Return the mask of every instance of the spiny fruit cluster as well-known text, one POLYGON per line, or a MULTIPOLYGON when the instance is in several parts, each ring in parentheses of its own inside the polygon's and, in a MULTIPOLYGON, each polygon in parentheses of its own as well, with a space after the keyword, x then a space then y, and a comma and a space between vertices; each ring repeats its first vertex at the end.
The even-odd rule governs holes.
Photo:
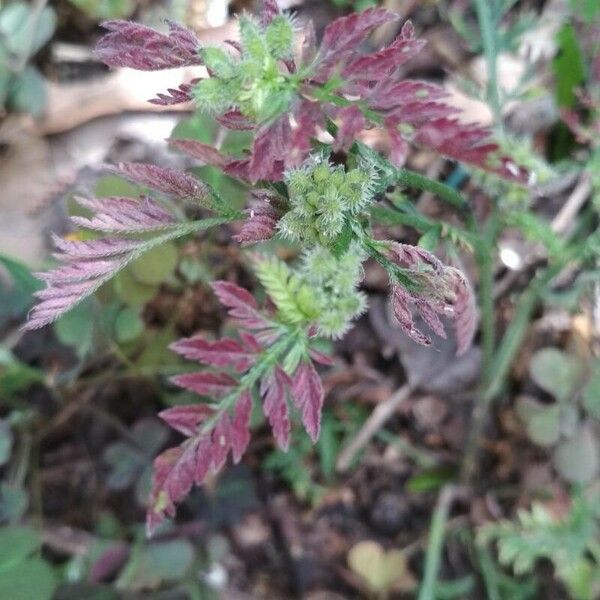
POLYGON ((365 169, 355 168, 346 172, 343 166, 331 166, 323 156, 310 161, 307 166, 289 171, 284 178, 287 184, 291 208, 278 223, 278 229, 282 235, 292 241, 307 244, 319 244, 328 245, 340 235, 346 225, 350 225, 355 217, 361 212, 372 199, 371 185, 374 174, 365 169))
POLYGON ((292 20, 286 15, 278 15, 264 28, 248 15, 239 18, 240 41, 238 46, 231 45, 226 49, 211 47, 200 48, 200 55, 212 77, 200 81, 194 88, 194 97, 200 109, 204 110, 213 115, 237 109, 245 116, 259 123, 270 120, 285 110, 297 87, 298 78, 285 68, 285 59, 291 59, 293 54, 294 30, 292 20))

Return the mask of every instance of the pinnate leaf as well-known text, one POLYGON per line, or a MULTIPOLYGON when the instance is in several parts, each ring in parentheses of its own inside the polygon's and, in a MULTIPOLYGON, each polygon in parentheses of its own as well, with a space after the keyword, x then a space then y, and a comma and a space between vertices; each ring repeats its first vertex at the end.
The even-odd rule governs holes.
POLYGON ((321 414, 324 397, 324 391, 321 380, 312 362, 301 362, 292 377, 292 396, 295 404, 300 411, 303 425, 314 443, 318 439, 320 430, 321 414))
POLYGON ((169 34, 164 34, 143 25, 126 21, 107 21, 101 25, 109 32, 103 36, 95 48, 96 55, 110 67, 127 67, 139 70, 156 70, 202 64, 198 51, 200 47, 199 42, 194 33, 175 23, 169 23, 169 34))

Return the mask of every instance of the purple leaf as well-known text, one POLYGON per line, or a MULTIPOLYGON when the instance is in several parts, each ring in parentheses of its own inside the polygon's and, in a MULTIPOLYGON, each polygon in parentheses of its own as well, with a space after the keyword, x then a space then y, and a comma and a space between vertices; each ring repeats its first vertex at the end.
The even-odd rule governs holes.
POLYGON ((216 120, 224 127, 231 130, 248 131, 254 129, 254 124, 238 110, 233 110, 216 117, 216 120))
POLYGON ((367 102, 371 108, 381 111, 385 111, 418 101, 436 101, 447 97, 448 93, 441 86, 427 82, 407 79, 399 82, 395 82, 393 78, 384 78, 376 84, 372 90, 368 90, 367 102))
POLYGON ((38 304, 34 306, 30 312, 28 320, 23 326, 23 329, 28 330, 38 329, 53 322, 63 314, 67 312, 83 299, 93 293, 108 277, 99 280, 93 279, 82 282, 77 282, 52 286, 33 294, 39 300, 38 304))
POLYGON ((261 382, 260 393, 263 400, 263 411, 271 426, 274 437, 278 445, 282 450, 287 451, 289 446, 290 430, 291 427, 289 417, 288 407, 286 399, 286 390, 290 387, 292 382, 285 372, 280 367, 276 367, 273 372, 263 378, 261 382))
POLYGON ((95 279, 105 276, 117 271, 124 266, 126 259, 106 259, 102 260, 77 260, 48 271, 35 274, 37 278, 54 286, 79 282, 95 279))
POLYGON ((230 282, 224 281, 215 281, 211 285, 222 305, 227 307, 229 315, 239 323, 243 327, 250 329, 264 329, 270 325, 259 311, 256 301, 248 291, 230 282))
POLYGON ((280 10, 278 5, 277 0, 262 0, 261 5, 260 18, 260 22, 262 27, 267 27, 274 19, 274 18, 280 14, 280 10))
POLYGON ((99 59, 112 67, 127 67, 140 70, 156 70, 201 64, 201 60, 198 52, 200 47, 199 41, 192 32, 174 23, 169 23, 169 34, 164 34, 143 25, 126 21, 107 21, 101 25, 109 32, 102 37, 95 48, 95 52, 99 59))
POLYGON ((237 384, 236 380, 225 373, 197 372, 172 377, 171 380, 174 384, 203 396, 218 397, 222 397, 228 394, 237 384))
POLYGON ((422 265, 427 265, 432 268, 434 272, 440 275, 444 273, 445 267, 434 255, 420 247, 407 244, 393 242, 388 245, 387 254, 389 259, 400 267, 414 269, 422 265))
MULTIPOLYGON (((153 482, 147 518, 147 532, 150 537, 158 525, 168 516, 175 516, 175 504, 187 496, 194 482, 201 473, 202 469, 197 456, 201 439, 190 439, 179 447, 171 448, 165 451, 156 457, 153 464, 153 482)), ((200 480, 204 478, 208 469, 207 464, 200 480)))
POLYGON ((358 134, 367 127, 367 122, 361 110, 356 106, 350 106, 339 109, 335 114, 335 118, 341 122, 340 123, 336 137, 333 146, 334 151, 338 152, 342 150, 346 150, 351 146, 358 134))
POLYGON ((204 433, 198 430, 198 425, 202 423, 209 414, 210 409, 203 405, 176 407, 162 412, 160 416, 177 430, 191 437, 178 447, 169 449, 158 456, 155 460, 150 505, 147 515, 147 528, 149 536, 167 516, 175 516, 175 504, 185 498, 194 484, 198 485, 202 483, 209 471, 216 472, 221 469, 231 451, 234 462, 238 462, 246 449, 250 439, 249 426, 252 404, 250 392, 243 392, 236 402, 232 417, 226 412, 221 412, 211 432, 204 433))
POLYGON ((428 337, 415 327, 412 315, 411 307, 413 303, 413 297, 402 286, 394 286, 392 289, 392 307, 396 318, 401 328, 412 340, 421 345, 426 346, 431 346, 431 341, 428 337))
POLYGON ((196 404, 194 405, 185 405, 173 407, 160 412, 158 416, 166 422, 172 428, 186 436, 190 437, 197 433, 199 425, 215 412, 207 404, 196 404))
POLYGON ((425 40, 415 39, 414 34, 414 28, 408 20, 404 25, 400 34, 390 46, 372 54, 360 56, 349 63, 344 69, 342 74, 344 78, 378 81, 383 79, 392 71, 415 57, 426 44, 425 40))
POLYGON ((286 152, 285 159, 285 164, 288 169, 300 165, 312 148, 311 140, 315 137, 317 127, 324 127, 325 123, 325 115, 319 102, 310 101, 305 99, 294 109, 293 114, 294 123, 289 141, 289 147, 286 152))
POLYGON ((171 88, 167 89, 167 93, 157 93, 156 97, 149 100, 148 102, 155 105, 164 106, 170 106, 190 102, 193 100, 192 92, 193 86, 200 80, 196 78, 189 83, 181 83, 178 88, 171 88))
POLYGON ((89 209, 95 213, 91 219, 75 216, 70 218, 74 223, 85 228, 99 231, 125 233, 159 230, 172 225, 176 222, 173 216, 155 201, 148 197, 144 197, 139 200, 121 197, 114 197, 91 199, 79 198, 75 200, 82 206, 89 209))
POLYGON ((454 315, 453 313, 455 334, 457 345, 457 355, 463 355, 471 346, 477 329, 478 319, 478 311, 475 296, 472 288, 468 280, 463 273, 456 269, 449 269, 450 279, 455 296, 453 303, 454 315))
POLYGON ((53 234, 52 239, 56 248, 62 252, 55 255, 61 260, 74 259, 85 259, 100 258, 127 253, 140 247, 142 243, 137 240, 133 240, 118 238, 108 238, 85 241, 72 241, 53 234))
POLYGON ((249 167, 249 172, 252 183, 261 180, 278 181, 282 179, 285 158, 291 129, 288 115, 284 114, 270 125, 261 127, 256 133, 252 148, 252 155, 249 167))
POLYGON ((250 441, 250 420, 252 409, 252 397, 250 391, 245 391, 240 396, 236 403, 229 433, 233 463, 238 463, 245 451, 250 441))
POLYGON ((240 373, 247 371, 255 361, 255 356, 249 352, 238 342, 230 338, 224 338, 214 341, 209 341, 199 337, 183 339, 171 344, 170 349, 176 352, 189 360, 195 360, 207 365, 221 368, 226 367, 230 367, 240 373))
POLYGON ((280 211, 268 204, 259 204, 244 211, 247 216, 239 233, 233 238, 244 245, 270 240, 276 232, 276 226, 281 216, 280 211))
POLYGON ((312 362, 301 362, 292 377, 292 396, 297 407, 300 411, 303 425, 314 443, 318 439, 320 431, 321 413, 324 397, 324 391, 321 380, 312 362))
POLYGON ((313 348, 309 350, 309 354, 312 360, 322 365, 328 366, 332 366, 334 363, 333 358, 318 350, 313 348))
POLYGON ((337 19, 328 25, 325 29, 317 61, 317 67, 313 77, 318 81, 324 81, 329 78, 337 64, 346 61, 357 49, 373 29, 398 18, 395 14, 380 8, 372 8, 359 13, 354 13, 337 19))
POLYGON ((413 297, 415 307, 418 313, 424 321, 436 335, 446 340, 447 335, 443 324, 437 312, 443 312, 443 309, 441 310, 432 302, 425 298, 413 297))
POLYGON ((172 146, 199 160, 204 164, 214 166, 222 170, 227 174, 245 180, 249 180, 249 167, 250 159, 238 159, 223 154, 211 146, 191 139, 173 139, 169 141, 172 146))
POLYGON ((207 186, 195 177, 180 170, 160 167, 151 164, 137 163, 120 163, 115 166, 109 166, 108 170, 137 184, 151 188, 177 198, 205 198, 211 195, 207 186))

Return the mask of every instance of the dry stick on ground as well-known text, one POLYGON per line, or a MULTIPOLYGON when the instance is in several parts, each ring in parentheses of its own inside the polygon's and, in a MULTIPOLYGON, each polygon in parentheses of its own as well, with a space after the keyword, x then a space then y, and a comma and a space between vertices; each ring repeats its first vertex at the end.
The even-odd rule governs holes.
POLYGON ((341 452, 336 463, 336 470, 341 473, 347 471, 354 457, 371 439, 384 425, 394 413, 399 406, 409 398, 414 389, 411 385, 405 384, 387 399, 383 402, 379 403, 358 433, 351 441, 341 452))

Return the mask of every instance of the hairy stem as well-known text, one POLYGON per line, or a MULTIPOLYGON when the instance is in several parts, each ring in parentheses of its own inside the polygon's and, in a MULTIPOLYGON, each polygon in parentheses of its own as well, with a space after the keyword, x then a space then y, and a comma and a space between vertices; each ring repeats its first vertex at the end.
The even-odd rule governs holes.
POLYGON ((495 24, 492 14, 491 0, 475 0, 475 7, 482 37, 483 46, 487 69, 486 99, 492 111, 496 125, 502 129, 502 110, 497 78, 497 55, 498 51, 496 44, 495 24))

